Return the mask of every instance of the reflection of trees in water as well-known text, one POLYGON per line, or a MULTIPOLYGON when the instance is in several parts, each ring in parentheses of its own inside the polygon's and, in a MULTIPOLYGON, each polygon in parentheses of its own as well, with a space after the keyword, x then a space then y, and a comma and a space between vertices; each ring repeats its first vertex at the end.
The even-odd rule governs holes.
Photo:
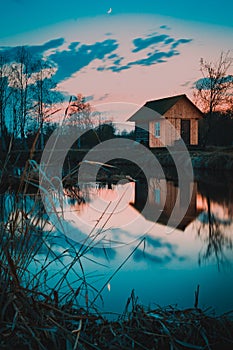
POLYGON ((205 181, 203 181, 203 173, 202 176, 202 180, 198 182, 198 192, 203 196, 210 199, 210 201, 218 204, 223 207, 225 212, 229 218, 233 219, 233 190, 232 175, 230 178, 223 174, 213 175, 211 177, 209 173, 205 177, 205 181))
POLYGON ((54 300, 54 291, 60 297, 59 301, 65 300, 71 296, 71 300, 74 304, 83 305, 88 308, 91 301, 91 295, 99 295, 94 283, 103 275, 96 274, 96 266, 107 266, 102 263, 94 256, 103 257, 110 260, 115 258, 115 251, 112 249, 107 251, 103 249, 96 249, 94 240, 91 247, 81 243, 79 246, 70 240, 61 232, 56 231, 54 226, 50 225, 49 221, 40 196, 20 193, 13 193, 9 192, 0 196, 0 287, 2 294, 0 302, 0 310, 4 305, 5 299, 8 294, 13 296, 17 288, 17 295, 23 285, 23 293, 27 290, 30 295, 34 295, 39 297, 46 296, 46 300, 54 300), (85 270, 86 266, 83 262, 84 258, 87 263, 93 264, 94 268, 87 274, 85 270), (79 293, 75 293, 76 289, 79 293))
POLYGON ((91 201, 93 196, 97 196, 101 190, 102 189, 112 189, 112 184, 106 183, 84 183, 84 184, 72 186, 69 186, 64 189, 64 195, 68 198, 68 202, 71 206, 72 205, 78 204, 79 205, 92 202, 91 201))
POLYGON ((9 242, 17 242, 17 243, 21 248, 26 250, 33 245, 41 241, 42 234, 45 226, 47 222, 46 215, 44 210, 43 203, 39 200, 37 195, 30 195, 28 194, 7 192, 0 196, 0 220, 1 244, 5 239, 6 241, 10 238, 9 242), (14 237, 16 240, 14 241, 14 237))
POLYGON ((83 194, 79 186, 71 186, 73 187, 69 187, 64 190, 64 194, 67 196, 68 200, 68 202, 70 205, 81 204, 86 202, 86 199, 85 199, 83 194))
POLYGON ((210 197, 208 196, 206 197, 207 203, 207 211, 206 216, 202 215, 202 222, 198 230, 198 237, 202 238, 205 244, 204 253, 203 251, 199 253, 199 265, 204 262, 213 258, 217 263, 219 271, 220 267, 224 265, 229 264, 229 261, 225 253, 226 250, 232 250, 233 246, 232 239, 226 235, 225 230, 227 226, 231 225, 231 220, 221 220, 211 213, 211 204, 210 197), (205 230, 207 227, 207 233, 205 236, 205 230))
MULTIPOLYGON (((60 256, 60 261, 64 257, 68 256, 74 258, 78 252, 83 251, 88 252, 91 256, 104 258, 108 260, 114 259, 116 252, 112 247, 107 249, 103 247, 96 248, 94 239, 91 245, 87 245, 74 241, 67 237, 65 233, 56 228, 50 220, 45 210, 43 203, 39 194, 27 194, 21 193, 7 192, 0 196, 0 248, 9 243, 9 247, 14 246, 17 255, 25 250, 25 254, 34 256, 37 254, 48 258, 52 258, 56 255, 60 256), (61 251, 67 252, 65 254, 61 255, 61 251)), ((74 204, 82 205, 86 202, 82 195, 83 193, 80 189, 75 187, 65 191, 65 195, 69 200, 74 200, 74 204)), ((51 194, 51 200, 57 200, 59 195, 53 192, 51 194)), ((89 191, 95 189, 84 185, 83 189, 89 191)), ((58 210, 57 215, 61 213, 58 210)), ((100 189, 98 185, 97 191, 100 189)), ((1 253, 0 258, 1 261, 1 253)))

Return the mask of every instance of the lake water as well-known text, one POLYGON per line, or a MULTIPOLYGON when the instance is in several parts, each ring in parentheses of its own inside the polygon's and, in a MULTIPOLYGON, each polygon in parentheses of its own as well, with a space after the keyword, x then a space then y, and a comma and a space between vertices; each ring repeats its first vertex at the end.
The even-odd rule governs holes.
MULTIPOLYGON (((133 288, 141 304, 152 307, 157 304, 162 306, 173 305, 180 307, 192 307, 194 303, 194 293, 198 285, 200 286, 199 307, 213 307, 218 314, 233 309, 233 242, 233 188, 231 176, 203 174, 197 174, 195 182, 190 183, 190 205, 184 216, 182 210, 184 204, 179 186, 177 181, 151 178, 147 185, 143 182, 123 182, 116 185, 98 183, 82 184, 78 189, 66 190, 62 202, 56 193, 50 199, 46 198, 49 210, 45 213, 41 202, 35 199, 33 195, 24 195, 15 205, 15 198, 13 194, 6 193, 0 197, 2 222, 7 222, 18 206, 31 217, 36 211, 36 216, 41 218, 41 222, 37 221, 36 226, 41 225, 46 235, 46 244, 38 251, 37 258, 41 263, 48 258, 48 251, 62 257, 61 262, 56 261, 49 266, 50 285, 57 287, 58 275, 52 275, 68 267, 78 251, 81 256, 82 269, 78 260, 70 270, 68 280, 74 292, 83 283, 82 268, 85 272, 85 286, 89 291, 89 299, 94 300, 100 289, 104 304, 99 297, 95 301, 99 309, 105 312, 121 313, 133 288), (53 226, 47 222, 52 220, 53 226)), ((36 263, 31 269, 38 272, 41 267, 40 263, 36 263)), ((63 289, 67 288, 63 283, 63 289)))

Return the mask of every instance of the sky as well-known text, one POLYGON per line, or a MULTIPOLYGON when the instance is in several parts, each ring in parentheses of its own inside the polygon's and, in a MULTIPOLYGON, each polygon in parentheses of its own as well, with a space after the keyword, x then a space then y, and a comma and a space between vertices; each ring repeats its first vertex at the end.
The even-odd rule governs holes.
POLYGON ((37 2, 26 0, 1 0, 0 50, 10 56, 14 55, 17 46, 27 46, 33 55, 48 59, 55 68, 54 80, 58 83, 58 89, 67 96, 82 93, 94 105, 116 102, 141 105, 150 100, 185 93, 192 99, 194 83, 201 77, 199 62, 202 57, 209 61, 217 60, 221 52, 230 50, 233 54, 233 23, 232 18, 233 2, 228 0, 216 1, 212 0, 189 2, 185 1, 159 0, 154 1, 150 0, 109 0, 83 1, 75 0, 61 1, 41 0, 37 2))

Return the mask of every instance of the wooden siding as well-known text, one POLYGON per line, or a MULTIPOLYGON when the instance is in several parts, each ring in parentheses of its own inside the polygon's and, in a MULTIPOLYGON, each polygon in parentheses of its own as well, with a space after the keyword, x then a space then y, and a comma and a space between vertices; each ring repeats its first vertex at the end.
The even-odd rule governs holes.
MULTIPOLYGON (((181 99, 170 109, 165 113, 165 117, 174 125, 176 129, 180 134, 181 130, 180 127, 181 129, 180 120, 183 119, 190 119, 190 145, 198 145, 198 119, 200 119, 200 114, 198 110, 190 103, 185 99, 181 99)), ((177 137, 174 138, 177 139, 177 137)))
POLYGON ((170 122, 171 126, 172 127, 167 127, 167 138, 166 136, 167 141, 167 145, 171 146, 173 145, 175 141, 180 139, 180 135, 181 121, 180 119, 170 118, 172 119, 168 119, 167 123, 169 124, 170 122))
POLYGON ((167 111, 164 115, 166 118, 170 119, 174 118, 183 119, 200 119, 201 117, 201 115, 197 108, 188 100, 184 98, 182 99, 181 99, 167 111))
MULTIPOLYGON (((200 112, 186 99, 180 99, 174 106, 165 113, 165 117, 175 126, 176 130, 180 133, 180 127, 181 129, 180 120, 183 119, 189 119, 190 121, 190 144, 193 145, 197 145, 198 143, 198 119, 200 119, 200 112)), ((168 139, 169 143, 167 144, 171 145, 171 139, 168 139)), ((177 137, 174 138, 177 139, 177 137)))
POLYGON ((191 129, 190 134, 191 132, 190 139, 190 144, 193 145, 198 145, 198 120, 196 119, 192 119, 191 122, 191 129))
POLYGON ((160 138, 156 138, 154 134, 155 124, 158 121, 152 122, 150 122, 149 127, 150 134, 149 137, 149 147, 153 148, 156 147, 161 147, 172 146, 176 140, 180 139, 180 119, 172 119, 166 120, 165 118, 160 120, 161 126, 161 134, 160 138))
POLYGON ((150 122, 149 125, 149 147, 153 148, 154 147, 164 147, 167 145, 166 142, 166 132, 165 123, 165 119, 159 119, 161 120, 157 120, 154 122, 150 122), (155 124, 156 122, 160 122, 160 136, 159 138, 155 137, 155 124))

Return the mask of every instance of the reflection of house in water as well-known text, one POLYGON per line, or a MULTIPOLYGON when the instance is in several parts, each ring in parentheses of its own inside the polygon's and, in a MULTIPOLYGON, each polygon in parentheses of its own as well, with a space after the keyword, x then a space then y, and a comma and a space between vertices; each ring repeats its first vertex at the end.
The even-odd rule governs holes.
POLYGON ((197 182, 187 183, 181 189, 176 182, 162 179, 151 178, 148 184, 137 182, 135 188, 135 201, 133 205, 138 211, 142 212, 142 215, 148 220, 160 223, 164 225, 168 225, 172 227, 176 227, 181 230, 184 231, 187 226, 200 214, 200 210, 198 210, 196 201, 197 195, 197 182))

